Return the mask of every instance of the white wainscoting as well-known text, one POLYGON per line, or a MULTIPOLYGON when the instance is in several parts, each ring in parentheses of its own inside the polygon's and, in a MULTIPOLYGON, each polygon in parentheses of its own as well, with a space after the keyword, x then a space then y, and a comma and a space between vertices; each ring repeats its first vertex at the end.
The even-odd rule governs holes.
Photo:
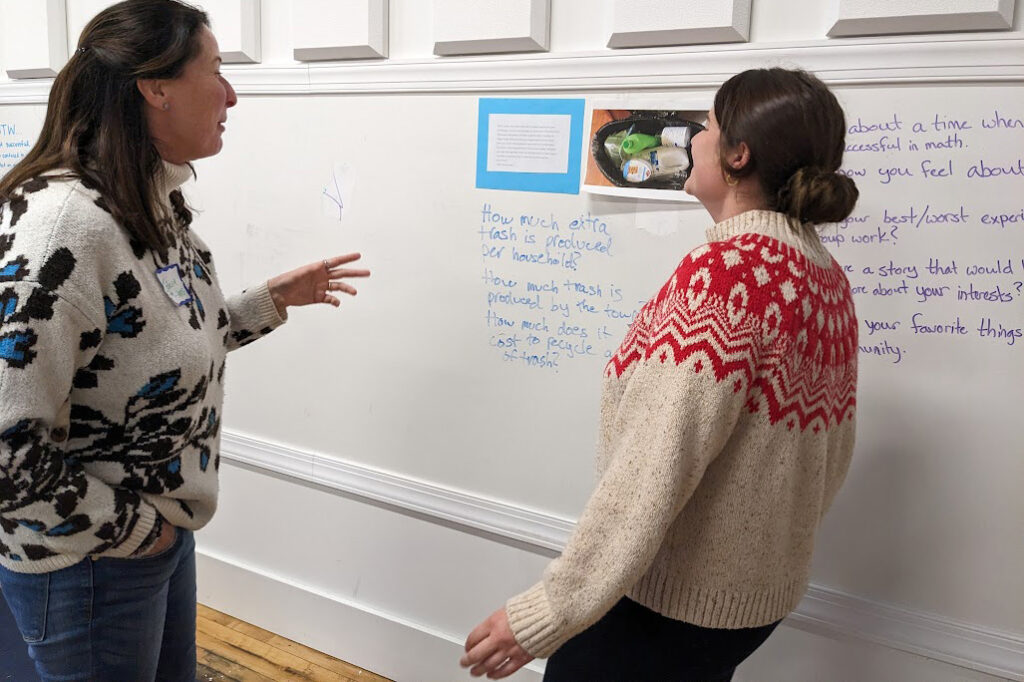
MULTIPOLYGON (((458 529, 511 541, 525 549, 547 554, 563 547, 574 524, 556 516, 329 457, 263 441, 233 432, 223 433, 222 458, 230 462, 316 484, 353 497, 384 504, 398 512, 458 529)), ((1024 633, 1005 633, 835 591, 823 586, 812 585, 794 613, 786 619, 786 625, 832 637, 844 637, 869 642, 985 673, 1024 680, 1024 633)), ((422 635, 458 644, 458 636, 430 631, 392 616, 375 614, 410 629, 421 629, 422 635)), ((285 618, 260 611, 261 622, 268 618, 285 626, 285 618)), ((438 656, 451 657, 451 647, 436 642, 438 656)), ((228 558, 210 556, 205 560, 231 564, 228 558)), ((341 599, 348 609, 371 611, 341 599)), ((255 575, 262 575, 257 568, 235 566, 255 575)), ((415 679, 411 672, 401 679, 415 679)), ((313 594, 299 585, 294 588, 313 594)), ((263 574, 265 581, 276 578, 263 574)), ((335 601, 339 598, 320 596, 335 601)))
MULTIPOLYGON (((384 61, 368 63, 320 63, 285 65, 229 65, 223 70, 240 95, 344 93, 348 94, 465 93, 576 91, 619 91, 715 88, 735 72, 772 65, 810 69, 830 85, 882 85, 969 82, 974 83, 1011 83, 1024 81, 1024 32, 1010 32, 998 34, 951 35, 946 38, 861 38, 841 41, 814 41, 757 46, 741 45, 643 49, 626 53, 609 51, 558 55, 508 55, 384 61)), ((50 81, 0 81, 0 104, 46 102, 50 81)))
MULTIPOLYGON (((338 637, 344 637, 346 650, 359 652, 359 659, 350 662, 373 667, 373 672, 395 680, 428 682, 424 671, 457 670, 456 662, 463 653, 463 639, 339 595, 330 593, 260 569, 233 558, 200 549, 197 553, 197 572, 201 577, 198 588, 198 602, 212 604, 236 617, 328 654, 335 650, 338 637), (260 595, 260 599, 251 599, 254 594, 260 595)), ((541 682, 541 664, 532 664, 528 670, 518 674, 517 679, 541 682)))

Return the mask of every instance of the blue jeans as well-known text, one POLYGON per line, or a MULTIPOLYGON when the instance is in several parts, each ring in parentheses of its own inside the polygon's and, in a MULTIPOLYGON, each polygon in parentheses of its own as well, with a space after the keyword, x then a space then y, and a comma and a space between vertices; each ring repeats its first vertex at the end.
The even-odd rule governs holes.
POLYGON ((87 559, 65 569, 43 574, 20 574, 0 567, 0 585, 37 670, 43 682, 73 680, 97 682, 140 682, 153 681, 194 682, 196 669, 196 594, 194 540, 192 532, 177 527, 173 546, 157 555, 140 559, 105 558, 87 559))

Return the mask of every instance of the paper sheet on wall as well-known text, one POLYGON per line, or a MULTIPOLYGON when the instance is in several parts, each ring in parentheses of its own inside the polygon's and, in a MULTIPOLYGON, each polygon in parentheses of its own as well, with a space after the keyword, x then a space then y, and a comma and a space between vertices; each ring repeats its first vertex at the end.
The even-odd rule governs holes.
POLYGON ((489 115, 489 128, 487 158, 487 172, 565 173, 568 169, 571 115, 504 114, 494 113, 489 115))
POLYGON ((476 187, 480 188, 576 194, 579 190, 579 175, 582 139, 584 100, 531 98, 518 99, 480 98, 478 105, 477 161, 476 187))

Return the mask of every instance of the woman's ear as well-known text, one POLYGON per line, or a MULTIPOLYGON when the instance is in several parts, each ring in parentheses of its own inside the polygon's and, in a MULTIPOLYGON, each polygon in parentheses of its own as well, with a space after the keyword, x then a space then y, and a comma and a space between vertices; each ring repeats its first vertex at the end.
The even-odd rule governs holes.
POLYGON ((161 79, 137 79, 136 82, 138 90, 149 105, 157 109, 166 110, 169 108, 168 97, 164 87, 164 81, 161 79))
POLYGON ((748 165, 751 157, 749 148, 747 144, 741 141, 737 145, 727 152, 725 160, 729 168, 734 172, 738 172, 748 165))

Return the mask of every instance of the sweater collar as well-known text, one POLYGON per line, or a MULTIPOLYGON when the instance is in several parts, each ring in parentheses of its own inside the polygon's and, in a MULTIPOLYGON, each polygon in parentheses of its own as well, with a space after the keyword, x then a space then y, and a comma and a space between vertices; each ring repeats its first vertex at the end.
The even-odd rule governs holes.
POLYGON ((166 161, 162 161, 162 166, 156 179, 159 184, 160 192, 160 197, 166 197, 173 191, 177 189, 193 176, 193 170, 189 164, 174 164, 166 161))
POLYGON ((750 210, 720 222, 707 229, 706 235, 709 242, 723 241, 740 234, 749 233, 765 235, 783 243, 799 251, 811 261, 823 267, 831 267, 832 257, 823 245, 814 228, 809 224, 802 227, 795 220, 784 214, 768 210, 750 210))

